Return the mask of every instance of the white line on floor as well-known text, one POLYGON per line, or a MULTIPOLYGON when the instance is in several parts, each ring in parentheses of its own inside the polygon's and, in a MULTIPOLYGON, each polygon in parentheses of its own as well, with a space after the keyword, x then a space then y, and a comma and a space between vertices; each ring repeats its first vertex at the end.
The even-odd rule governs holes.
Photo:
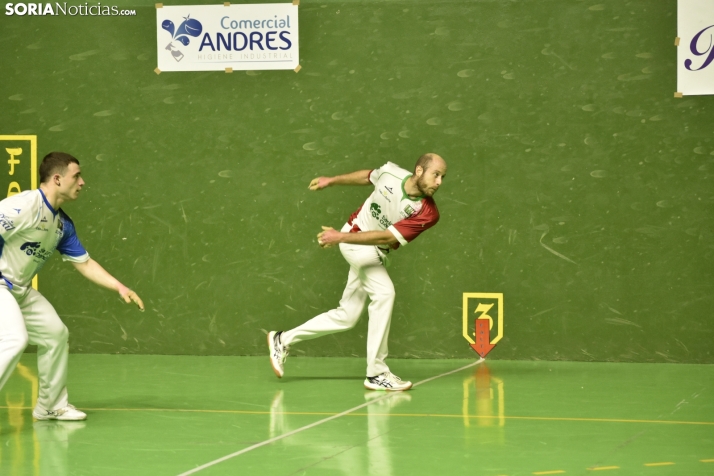
MULTIPOLYGON (((331 416, 289 432, 261 442, 220 458, 202 465, 183 473, 177 476, 187 476, 195 474, 203 470, 230 459, 296 434, 310 429, 349 414, 373 404, 384 400, 394 395, 396 393, 386 393, 385 395, 337 414, 331 416)), ((415 387, 442 377, 453 374, 482 363, 485 360, 482 358, 477 361, 457 369, 434 376, 416 383, 412 386, 415 387)))

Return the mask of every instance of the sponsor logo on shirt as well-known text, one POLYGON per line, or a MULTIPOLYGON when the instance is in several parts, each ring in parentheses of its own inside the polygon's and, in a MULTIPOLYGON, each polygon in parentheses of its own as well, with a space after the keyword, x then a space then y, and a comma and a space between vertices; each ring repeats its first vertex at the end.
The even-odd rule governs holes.
POLYGON ((407 204, 399 213, 403 220, 404 219, 409 218, 415 214, 416 212, 415 208, 411 205, 407 204))
POLYGON ((391 201, 388 195, 385 191, 380 190, 380 194, 389 202, 391 203, 391 201))
POLYGON ((385 189, 391 194, 393 194, 393 189, 390 187, 385 186, 385 189))
POLYGON ((393 224, 388 220, 386 216, 381 216, 382 211, 380 206, 375 203, 371 203, 370 208, 371 216, 379 221, 380 226, 382 226, 384 230, 393 224))
POLYGON ((40 247, 40 242, 25 242, 20 248, 20 250, 25 252, 29 256, 34 256, 34 257, 42 260, 46 260, 50 257, 51 253, 40 247))
POLYGON ((30 256, 34 255, 37 250, 39 250, 40 246, 40 242, 25 242, 20 248, 20 250, 25 252, 28 256, 30 256))
POLYGON ((6 230, 7 231, 14 229, 14 222, 3 214, 0 214, 0 226, 6 230))

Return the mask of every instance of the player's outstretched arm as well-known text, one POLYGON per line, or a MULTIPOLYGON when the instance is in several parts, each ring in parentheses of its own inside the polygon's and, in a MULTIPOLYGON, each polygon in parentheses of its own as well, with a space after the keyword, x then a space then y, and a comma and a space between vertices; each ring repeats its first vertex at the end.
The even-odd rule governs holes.
POLYGON ((322 248, 328 248, 336 245, 340 243, 344 243, 364 245, 392 245, 398 241, 396 237, 389 230, 352 233, 344 233, 337 231, 330 227, 322 226, 323 231, 317 235, 318 243, 322 248))
POLYGON ((76 269, 86 278, 96 284, 119 293, 120 297, 127 303, 135 302, 141 311, 144 311, 144 304, 140 297, 133 291, 125 286, 104 269, 98 262, 90 258, 89 260, 81 263, 72 262, 76 269))
POLYGON ((370 185, 371 183, 369 177, 371 170, 361 170, 349 174, 345 174, 332 177, 317 177, 310 182, 309 189, 314 191, 323 189, 329 186, 338 185, 370 185))

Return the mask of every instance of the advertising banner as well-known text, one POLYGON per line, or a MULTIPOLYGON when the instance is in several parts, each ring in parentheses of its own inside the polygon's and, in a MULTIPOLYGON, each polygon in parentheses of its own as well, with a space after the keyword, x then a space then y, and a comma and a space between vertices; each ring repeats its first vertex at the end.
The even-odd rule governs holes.
POLYGON ((180 6, 165 6, 157 3, 157 73, 171 71, 282 70, 299 70, 298 6, 290 3, 274 4, 251 4, 226 5, 180 6))
POLYGON ((714 94, 714 0, 678 0, 678 37, 676 41, 677 47, 677 95, 705 95, 714 94))

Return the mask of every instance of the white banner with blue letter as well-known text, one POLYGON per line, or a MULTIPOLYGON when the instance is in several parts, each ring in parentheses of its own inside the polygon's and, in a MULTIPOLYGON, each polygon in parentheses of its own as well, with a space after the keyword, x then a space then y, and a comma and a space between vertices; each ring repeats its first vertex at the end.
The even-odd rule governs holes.
POLYGON ((679 44, 677 50, 677 91, 685 95, 703 95, 714 94, 714 0, 678 0, 678 30, 679 44))
POLYGON ((166 6, 157 5, 157 54, 158 68, 161 72, 170 71, 202 71, 227 70, 275 70, 294 69, 299 66, 298 7, 290 3, 277 4, 242 4, 238 5, 166 6))

